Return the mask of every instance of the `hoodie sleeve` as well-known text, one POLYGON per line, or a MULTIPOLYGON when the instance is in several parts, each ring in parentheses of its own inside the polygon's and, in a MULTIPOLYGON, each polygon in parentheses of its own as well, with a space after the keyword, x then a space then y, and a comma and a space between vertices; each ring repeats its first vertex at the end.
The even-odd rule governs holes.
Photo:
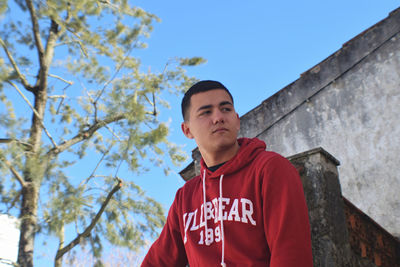
POLYGON ((263 202, 264 229, 270 252, 270 267, 290 267, 294 266, 303 267, 308 267, 313 266, 310 227, 307 208, 304 195, 302 183, 295 167, 285 158, 277 154, 266 163, 264 171, 264 178, 262 188, 263 202))
POLYGON ((187 265, 187 258, 179 226, 179 216, 177 210, 178 195, 180 190, 178 190, 174 201, 170 209, 167 217, 167 221, 159 237, 153 244, 149 250, 143 261, 141 265, 143 267, 168 267, 172 266, 183 267, 187 265))

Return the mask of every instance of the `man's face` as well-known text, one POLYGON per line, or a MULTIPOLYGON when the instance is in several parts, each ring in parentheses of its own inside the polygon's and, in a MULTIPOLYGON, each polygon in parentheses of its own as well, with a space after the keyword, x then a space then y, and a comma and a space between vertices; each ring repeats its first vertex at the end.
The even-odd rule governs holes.
POLYGON ((237 135, 240 128, 240 121, 238 115, 235 111, 232 101, 228 93, 222 89, 217 89, 199 93, 192 95, 186 121, 182 125, 182 130, 186 137, 193 139, 194 138, 199 148, 201 153, 217 153, 220 151, 228 150, 235 146, 237 141, 237 135))

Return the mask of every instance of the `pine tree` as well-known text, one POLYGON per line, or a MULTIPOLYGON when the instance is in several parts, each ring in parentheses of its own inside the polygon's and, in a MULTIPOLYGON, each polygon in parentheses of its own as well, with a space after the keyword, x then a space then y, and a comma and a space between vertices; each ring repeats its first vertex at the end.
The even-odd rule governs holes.
POLYGON ((168 141, 168 126, 157 117, 160 107, 169 105, 164 99, 165 94, 180 92, 195 80, 186 74, 185 67, 203 63, 203 58, 173 58, 160 73, 144 70, 139 59, 133 56, 133 51, 146 47, 145 41, 158 17, 126 1, 110 0, 48 1, 17 0, 10 2, 0 0, 0 44, 2 48, 0 60, 0 99, 4 108, 0 109, 0 156, 0 172, 1 212, 11 214, 19 212, 20 224, 20 236, 18 258, 18 266, 33 266, 34 241, 37 234, 58 236, 59 244, 55 261, 55 266, 62 266, 62 256, 80 243, 90 244, 95 258, 100 259, 104 242, 134 250, 143 247, 146 237, 154 236, 164 222, 164 212, 161 205, 144 194, 131 178, 118 176, 120 166, 126 166, 138 176, 143 168, 143 163, 152 162, 159 167, 166 154, 175 163, 183 160, 184 156, 177 146, 168 141), (73 226, 78 234, 71 240, 66 240, 65 231, 73 226))

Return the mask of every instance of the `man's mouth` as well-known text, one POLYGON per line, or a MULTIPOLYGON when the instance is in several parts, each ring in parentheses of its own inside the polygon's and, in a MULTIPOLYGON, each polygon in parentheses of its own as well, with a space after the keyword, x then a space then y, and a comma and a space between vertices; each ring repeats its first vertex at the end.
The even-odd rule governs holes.
POLYGON ((225 128, 219 128, 215 130, 214 129, 213 133, 224 132, 229 130, 225 128))

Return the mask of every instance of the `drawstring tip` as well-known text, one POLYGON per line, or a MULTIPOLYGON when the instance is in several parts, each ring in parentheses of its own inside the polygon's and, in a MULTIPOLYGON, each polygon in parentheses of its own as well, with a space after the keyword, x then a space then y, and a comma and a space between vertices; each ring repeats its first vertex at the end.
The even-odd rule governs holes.
POLYGON ((226 267, 226 266, 225 262, 222 262, 221 265, 222 267, 226 267))

